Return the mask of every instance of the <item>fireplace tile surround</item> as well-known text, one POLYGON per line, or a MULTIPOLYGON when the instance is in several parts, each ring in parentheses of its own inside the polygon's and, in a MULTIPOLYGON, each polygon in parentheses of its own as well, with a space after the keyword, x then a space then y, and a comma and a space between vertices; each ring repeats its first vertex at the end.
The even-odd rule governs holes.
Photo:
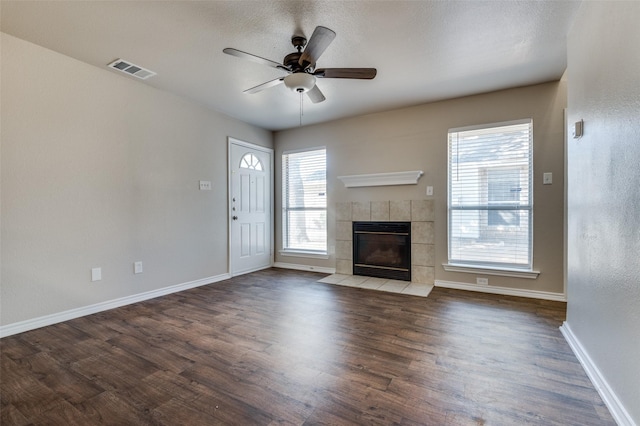
POLYGON ((343 202, 336 203, 336 221, 335 225, 336 235, 336 273, 343 275, 353 275, 353 267, 352 222, 357 221, 411 221, 411 257, 412 283, 416 283, 433 285, 435 278, 435 246, 434 221, 435 217, 433 200, 391 200, 393 201, 343 202))

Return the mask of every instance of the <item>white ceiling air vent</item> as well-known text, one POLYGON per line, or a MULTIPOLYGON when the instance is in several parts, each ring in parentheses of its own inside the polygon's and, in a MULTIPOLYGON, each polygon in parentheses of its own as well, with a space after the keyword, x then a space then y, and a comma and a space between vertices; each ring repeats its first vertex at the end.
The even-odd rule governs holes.
POLYGON ((107 65, 110 67, 117 70, 122 72, 144 80, 157 74, 156 73, 142 67, 133 64, 129 62, 122 59, 118 59, 107 65))

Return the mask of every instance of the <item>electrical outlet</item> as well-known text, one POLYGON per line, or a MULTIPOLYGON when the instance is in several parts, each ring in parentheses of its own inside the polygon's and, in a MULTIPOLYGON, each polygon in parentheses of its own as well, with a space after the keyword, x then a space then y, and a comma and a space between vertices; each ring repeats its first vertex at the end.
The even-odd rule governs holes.
POLYGON ((489 282, 488 278, 485 278, 477 277, 476 281, 477 285, 488 285, 489 283, 489 282))
POLYGON ((91 281, 93 282, 98 281, 102 279, 101 272, 101 268, 99 267, 95 268, 92 268, 91 271, 91 281))
POLYGON ((135 262, 134 263, 134 274, 139 274, 143 273, 143 266, 142 261, 137 261, 135 262))
POLYGON ((199 189, 202 190, 211 190, 212 188, 212 186, 211 181, 199 181, 199 189))

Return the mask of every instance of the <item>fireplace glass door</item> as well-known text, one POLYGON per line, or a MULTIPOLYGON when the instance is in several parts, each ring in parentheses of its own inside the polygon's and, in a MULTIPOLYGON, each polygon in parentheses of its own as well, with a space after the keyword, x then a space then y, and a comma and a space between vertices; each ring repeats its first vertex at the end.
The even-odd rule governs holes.
POLYGON ((361 275, 402 280, 411 281, 411 266, 411 241, 410 234, 411 226, 410 222, 353 222, 353 275, 361 275))

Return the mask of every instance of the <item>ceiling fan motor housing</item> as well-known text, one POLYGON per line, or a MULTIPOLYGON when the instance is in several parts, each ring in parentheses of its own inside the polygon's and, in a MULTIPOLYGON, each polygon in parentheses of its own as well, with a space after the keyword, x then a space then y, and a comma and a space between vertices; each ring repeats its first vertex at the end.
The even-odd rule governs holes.
POLYGON ((289 53, 283 60, 283 65, 293 72, 294 72, 298 71, 303 69, 302 68, 299 63, 299 59, 303 53, 299 52, 289 53))

